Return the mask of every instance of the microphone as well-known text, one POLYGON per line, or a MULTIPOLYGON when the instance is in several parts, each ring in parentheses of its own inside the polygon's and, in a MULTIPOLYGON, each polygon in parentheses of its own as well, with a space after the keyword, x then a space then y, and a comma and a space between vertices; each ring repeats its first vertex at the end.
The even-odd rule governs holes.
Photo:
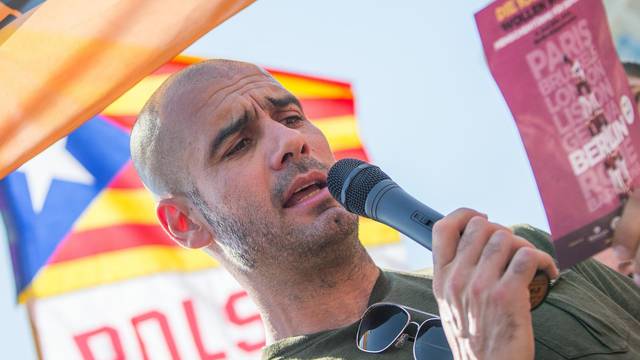
POLYGON ((420 202, 406 192, 378 167, 357 159, 342 159, 335 163, 328 172, 328 188, 333 197, 350 212, 381 222, 405 234, 427 249, 432 250, 432 229, 434 224, 444 216, 420 202))
MULTIPOLYGON (((423 204, 407 193, 401 188, 386 174, 378 167, 357 159, 347 159, 338 160, 329 170, 327 182, 329 191, 334 198, 350 212, 381 222, 405 234, 427 249, 432 250, 432 232, 433 226, 443 215, 423 204)), ((543 270, 538 270, 529 285, 531 310, 537 308, 546 298, 552 285, 548 276, 543 270)))

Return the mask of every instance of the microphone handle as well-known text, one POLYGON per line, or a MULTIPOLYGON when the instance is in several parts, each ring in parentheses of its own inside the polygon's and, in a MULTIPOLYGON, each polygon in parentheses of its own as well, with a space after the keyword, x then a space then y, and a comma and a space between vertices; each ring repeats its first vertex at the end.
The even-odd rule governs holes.
POLYGON ((381 181, 373 187, 366 198, 365 207, 365 212, 368 217, 381 222, 399 231, 408 236, 421 245, 429 250, 432 250, 432 233, 433 225, 439 220, 443 218, 443 215, 420 202, 407 193, 392 180, 388 179, 381 181), (380 201, 384 198, 384 202, 380 201))
MULTIPOLYGON (((385 224, 403 233, 427 249, 432 250, 432 232, 434 224, 445 216, 420 202, 397 185, 393 180, 385 179, 374 186, 367 196, 365 204, 365 213, 368 217, 385 224)), ((543 270, 538 270, 529 285, 531 311, 543 303, 551 287, 551 282, 547 274, 543 270)))

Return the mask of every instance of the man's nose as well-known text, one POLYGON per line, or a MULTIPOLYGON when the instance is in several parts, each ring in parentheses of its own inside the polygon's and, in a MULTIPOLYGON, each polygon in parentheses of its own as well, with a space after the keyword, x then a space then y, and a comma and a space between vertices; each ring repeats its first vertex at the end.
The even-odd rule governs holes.
POLYGON ((287 162, 296 160, 303 156, 307 156, 309 153, 309 147, 304 136, 299 130, 288 127, 276 122, 272 124, 272 130, 274 133, 273 141, 274 147, 271 152, 269 162, 273 170, 280 170, 286 166, 287 162))

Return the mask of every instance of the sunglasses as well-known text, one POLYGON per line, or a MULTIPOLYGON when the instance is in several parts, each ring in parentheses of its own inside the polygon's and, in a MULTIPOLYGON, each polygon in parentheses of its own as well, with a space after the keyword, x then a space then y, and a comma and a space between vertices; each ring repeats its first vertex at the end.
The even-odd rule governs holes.
POLYGON ((409 307, 392 303, 377 303, 372 305, 366 310, 361 319, 358 328, 356 340, 358 349, 368 353, 381 353, 393 345, 398 348, 403 346, 408 341, 413 341, 413 354, 414 360, 436 360, 453 359, 453 355, 448 344, 440 319, 437 315, 425 312, 409 307), (425 315, 430 318, 420 323, 413 320, 409 311, 425 315))

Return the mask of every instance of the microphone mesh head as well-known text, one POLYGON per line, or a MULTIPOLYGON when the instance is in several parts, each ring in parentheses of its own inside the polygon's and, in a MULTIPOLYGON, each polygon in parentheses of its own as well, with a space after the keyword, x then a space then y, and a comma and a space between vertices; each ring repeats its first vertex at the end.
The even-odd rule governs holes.
POLYGON ((391 179, 379 168, 372 165, 362 168, 358 172, 349 183, 345 193, 346 195, 345 204, 341 201, 340 197, 345 181, 354 169, 365 162, 355 159, 342 159, 335 164, 330 170, 328 176, 328 184, 329 190, 333 197, 339 201, 347 210, 362 216, 368 216, 365 212, 365 205, 367 196, 376 184, 385 179, 391 179))
POLYGON ((338 161, 331 167, 328 173, 327 184, 330 192, 335 199, 339 202, 341 202, 340 198, 342 189, 345 181, 350 173, 357 167, 362 164, 365 164, 365 162, 361 160, 349 158, 345 158, 338 161))

